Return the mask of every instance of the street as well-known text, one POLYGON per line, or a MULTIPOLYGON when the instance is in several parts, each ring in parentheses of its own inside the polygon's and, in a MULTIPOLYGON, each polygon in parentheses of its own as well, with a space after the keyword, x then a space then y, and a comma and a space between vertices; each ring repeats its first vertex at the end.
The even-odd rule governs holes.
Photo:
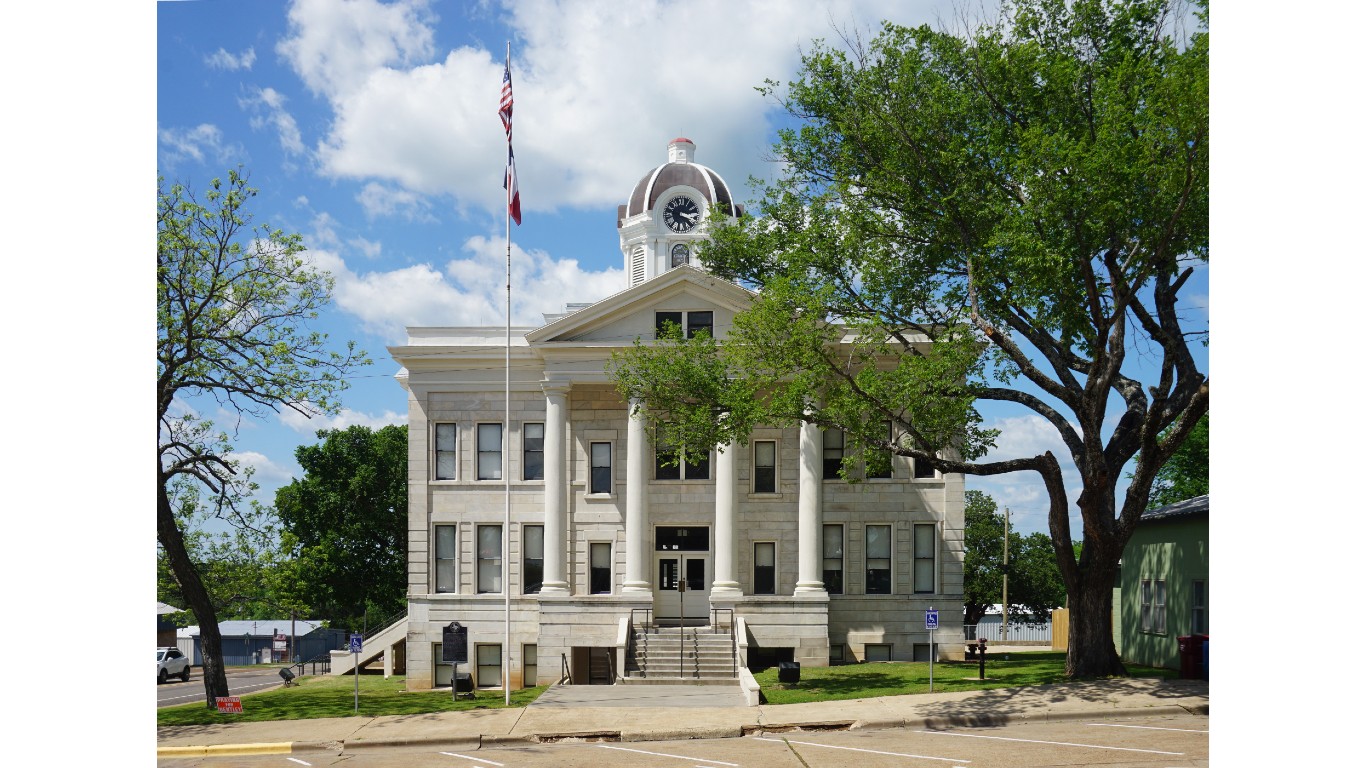
POLYGON ((1116 768, 1205 768, 1209 763, 1208 716, 1182 715, 1140 718, 1101 718, 1062 722, 1027 723, 996 728, 926 729, 894 729, 867 731, 763 733, 732 739, 644 742, 559 743, 478 749, 412 748, 370 748, 347 750, 341 755, 326 751, 303 751, 291 754, 158 759, 167 768, 183 766, 273 768, 346 765, 352 768, 386 768, 438 766, 445 768, 735 768, 746 766, 797 768, 838 765, 880 768, 895 766, 936 766, 970 768, 1043 768, 1047 766, 1101 765, 1116 768))
MULTIPOLYGON (((283 682, 279 675, 278 667, 265 666, 261 667, 241 667, 228 669, 226 674, 231 695, 237 696, 278 686, 283 682)), ((184 683, 175 678, 157 687, 158 708, 196 702, 204 701, 203 672, 201 667, 192 667, 190 679, 184 683)))

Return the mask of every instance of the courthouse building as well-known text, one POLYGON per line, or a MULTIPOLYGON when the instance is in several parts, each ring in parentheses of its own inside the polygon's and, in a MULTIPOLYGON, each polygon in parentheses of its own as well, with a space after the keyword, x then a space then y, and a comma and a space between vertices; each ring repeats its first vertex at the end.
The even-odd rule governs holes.
POLYGON ((732 191, 718 173, 694 161, 695 144, 680 137, 669 144, 667 161, 646 173, 617 212, 628 286, 595 304, 569 304, 539 327, 511 329, 511 416, 505 432, 505 327, 409 327, 407 344, 390 348, 409 396, 409 513, 407 675, 412 690, 451 684, 453 666, 442 661, 442 629, 457 621, 467 632, 468 671, 477 687, 501 687, 506 598, 510 605, 509 683, 517 687, 562 680, 596 683, 736 677, 747 662, 798 661, 805 667, 866 661, 929 659, 925 610, 939 609, 938 658, 961 658, 963 480, 898 456, 881 476, 850 484, 837 476, 845 436, 810 425, 755 430, 747 444, 730 444, 671 465, 615 388, 607 367, 613 352, 654 337, 665 321, 722 338, 755 294, 698 268, 694 253, 712 206, 739 213, 732 191), (510 526, 505 527, 505 471, 510 477, 510 526))

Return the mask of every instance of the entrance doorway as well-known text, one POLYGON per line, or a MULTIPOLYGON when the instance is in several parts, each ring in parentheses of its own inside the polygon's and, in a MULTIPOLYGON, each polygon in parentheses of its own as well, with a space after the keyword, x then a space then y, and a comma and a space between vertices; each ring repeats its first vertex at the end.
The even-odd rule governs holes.
POLYGON ((713 576, 708 527, 657 526, 655 530, 655 545, 653 591, 654 616, 658 623, 698 626, 708 623, 710 606, 709 595, 713 576), (687 589, 680 593, 678 588, 681 579, 687 589))

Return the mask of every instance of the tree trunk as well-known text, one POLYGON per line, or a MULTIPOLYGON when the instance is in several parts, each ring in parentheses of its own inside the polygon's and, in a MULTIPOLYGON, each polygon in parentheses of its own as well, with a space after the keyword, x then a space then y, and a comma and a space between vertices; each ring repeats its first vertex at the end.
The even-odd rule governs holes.
POLYGON ((199 623, 204 685, 207 706, 214 709, 217 697, 230 695, 222 659, 221 640, 216 615, 206 589, 185 548, 184 539, 173 514, 166 486, 166 480, 158 467, 158 540, 166 553, 172 572, 176 579, 182 595, 199 623))
POLYGON ((1112 626, 1113 588, 1117 567, 1093 562, 1079 574, 1077 587, 1069 596, 1068 652, 1066 670, 1070 678, 1086 678, 1128 675, 1127 671, 1120 660, 1114 646, 1112 626))

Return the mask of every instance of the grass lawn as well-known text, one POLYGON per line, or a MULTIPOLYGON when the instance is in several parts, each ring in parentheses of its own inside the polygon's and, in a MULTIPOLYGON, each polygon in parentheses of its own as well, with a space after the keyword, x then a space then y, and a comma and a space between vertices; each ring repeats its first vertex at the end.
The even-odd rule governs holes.
MULTIPOLYGON (((355 676, 317 676, 298 678, 296 686, 249 694, 241 697, 243 712, 239 714, 222 714, 196 703, 158 709, 158 726, 213 724, 239 722, 345 717, 355 715, 354 704, 355 676)), ((504 692, 500 690, 475 691, 476 698, 453 701, 450 690, 411 692, 405 691, 405 677, 398 675, 385 680, 381 675, 364 675, 360 676, 359 714, 366 717, 497 708, 504 708, 504 692)), ((522 707, 536 699, 546 688, 542 686, 512 692, 512 707, 522 707)))
MULTIPOLYGON (((754 674, 767 704, 785 704, 924 693, 929 693, 929 664, 925 662, 886 662, 845 665, 820 668, 801 668, 800 683, 780 685, 776 666, 754 674)), ((937 662, 934 666, 934 689, 935 693, 1030 686, 1065 681, 1066 652, 1012 652, 1008 654, 988 655, 985 682, 978 680, 979 662, 937 662)), ((1178 673, 1171 670, 1130 665, 1125 665, 1132 677, 1177 677, 1178 673)))

